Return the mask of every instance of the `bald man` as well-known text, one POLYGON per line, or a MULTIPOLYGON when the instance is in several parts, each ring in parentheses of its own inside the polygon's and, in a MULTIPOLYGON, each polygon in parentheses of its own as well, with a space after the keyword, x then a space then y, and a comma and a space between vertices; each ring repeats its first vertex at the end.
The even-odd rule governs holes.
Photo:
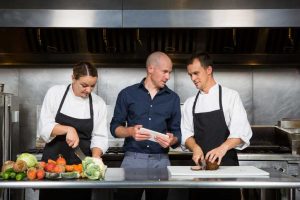
MULTIPOLYGON (((180 119, 181 121, 180 104, 180 100, 178 95, 167 87, 166 84, 170 77, 172 70, 172 61, 165 53, 159 52, 155 52, 148 56, 146 63, 146 69, 147 75, 140 83, 127 87, 120 92, 117 99, 113 117, 111 122, 110 129, 113 136, 119 138, 125 138, 124 146, 125 156, 123 161, 121 167, 125 168, 126 172, 129 172, 135 168, 146 168, 165 169, 170 163, 168 156, 169 146, 175 148, 180 144, 181 140, 180 119), (153 140, 149 140, 151 136, 149 132, 140 130, 142 127, 159 132, 169 136, 165 137, 158 136, 153 140)), ((124 189, 118 191, 114 199, 123 199, 140 200, 144 189, 124 189)), ((146 189, 146 200, 153 199, 158 200, 167 198, 168 189, 146 189)))

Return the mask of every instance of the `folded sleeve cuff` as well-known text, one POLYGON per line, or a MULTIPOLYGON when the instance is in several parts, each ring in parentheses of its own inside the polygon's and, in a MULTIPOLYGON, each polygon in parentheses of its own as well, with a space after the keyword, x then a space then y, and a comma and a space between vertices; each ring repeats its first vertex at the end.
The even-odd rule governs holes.
POLYGON ((101 141, 101 139, 95 140, 92 139, 90 147, 91 149, 95 147, 100 148, 102 150, 103 154, 107 151, 108 147, 108 141, 105 139, 103 137, 101 141))

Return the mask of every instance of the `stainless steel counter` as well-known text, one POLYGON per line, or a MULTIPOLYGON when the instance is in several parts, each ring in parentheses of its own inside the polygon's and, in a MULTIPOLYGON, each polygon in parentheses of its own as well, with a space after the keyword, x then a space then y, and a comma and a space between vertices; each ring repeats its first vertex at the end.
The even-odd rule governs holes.
MULTIPOLYGON (((285 154, 259 154, 251 153, 253 154, 247 153, 238 153, 238 156, 239 160, 286 160, 284 161, 294 160, 296 159, 300 161, 300 157, 299 155, 285 154)), ((182 152, 169 152, 169 156, 171 157, 182 156, 188 156, 192 157, 192 153, 190 152, 186 152, 180 151, 182 152)), ((115 158, 119 157, 120 160, 122 160, 124 155, 123 153, 120 153, 116 154, 105 154, 106 157, 115 157, 115 158)), ((41 160, 42 154, 33 154, 38 158, 36 159, 41 160)))
POLYGON ((53 180, 31 181, 17 181, 7 180, 9 181, 0 180, 0 188, 67 188, 300 188, 300 179, 298 178, 292 177, 271 169, 264 169, 270 173, 270 177, 264 178, 204 178, 170 177, 166 168, 161 170, 157 169, 152 170, 150 169, 137 169, 125 170, 121 168, 108 168, 106 175, 105 180, 101 181, 93 181, 84 179, 72 180, 53 180))

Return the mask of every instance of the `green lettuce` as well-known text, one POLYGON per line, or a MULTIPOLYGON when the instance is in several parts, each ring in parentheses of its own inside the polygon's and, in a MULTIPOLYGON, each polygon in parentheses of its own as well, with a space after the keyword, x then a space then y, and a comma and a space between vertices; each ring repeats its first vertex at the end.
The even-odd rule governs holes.
POLYGON ((86 157, 82 162, 83 170, 83 175, 89 179, 96 180, 103 180, 105 175, 105 170, 106 172, 107 167, 102 161, 102 159, 90 157, 86 157))
POLYGON ((28 168, 33 167, 38 163, 37 158, 33 155, 29 153, 22 153, 19 157, 18 155, 17 161, 20 160, 22 160, 26 162, 28 168))

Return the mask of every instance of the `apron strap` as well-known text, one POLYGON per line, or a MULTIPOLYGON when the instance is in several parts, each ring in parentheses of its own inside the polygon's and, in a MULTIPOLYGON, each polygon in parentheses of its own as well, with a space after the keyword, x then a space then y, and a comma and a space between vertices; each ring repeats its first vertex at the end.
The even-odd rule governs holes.
MULTIPOLYGON (((219 86, 219 102, 220 110, 224 111, 223 110, 222 101, 222 88, 220 84, 219 86)), ((200 93, 201 93, 200 89, 196 96, 193 106, 192 111, 194 115, 195 113, 195 109, 196 103, 200 93)))
MULTIPOLYGON (((62 99, 60 103, 59 109, 58 109, 57 113, 60 113, 61 109, 66 97, 68 92, 71 85, 70 83, 67 87, 67 88, 62 99)), ((90 115, 91 119, 94 119, 93 104, 92 97, 90 93, 89 95, 89 99, 90 111, 90 115)))
POLYGON ((60 113, 62 106, 66 97, 71 84, 70 83, 67 87, 67 88, 62 99, 60 103, 59 110, 58 108, 57 114, 60 113))
POLYGON ((200 89, 196 96, 193 106, 192 111, 194 116, 195 112, 195 109, 196 103, 200 93, 201 93, 200 89))
POLYGON ((219 102, 220 110, 223 111, 222 100, 222 88, 220 84, 219 87, 219 102))
POLYGON ((93 107, 92 98, 91 94, 89 94, 89 98, 90 110, 90 114, 92 121, 94 118, 93 107))

